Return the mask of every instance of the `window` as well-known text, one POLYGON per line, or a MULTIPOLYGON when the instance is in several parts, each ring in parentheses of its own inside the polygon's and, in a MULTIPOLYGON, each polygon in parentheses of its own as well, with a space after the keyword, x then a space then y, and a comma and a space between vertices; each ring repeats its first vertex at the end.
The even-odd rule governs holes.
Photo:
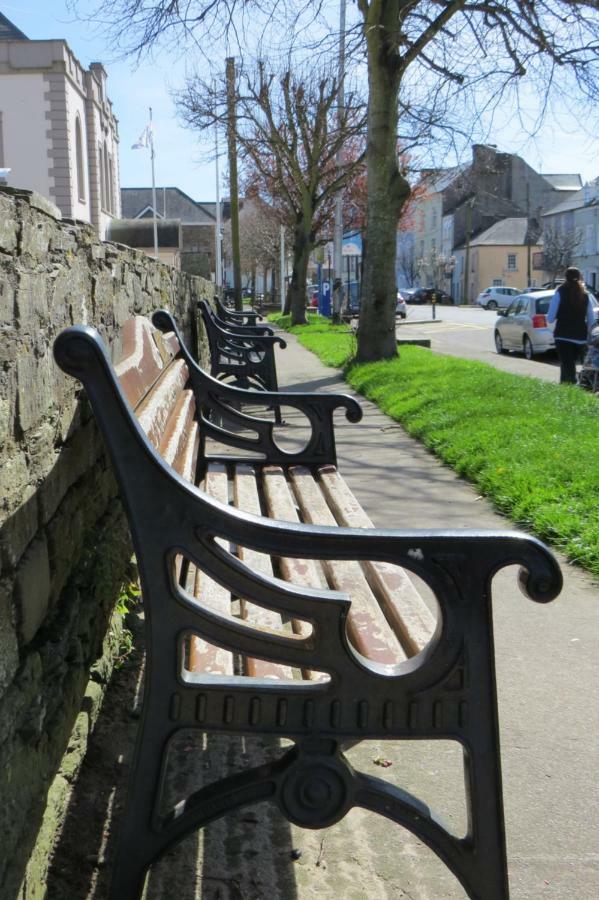
POLYGON ((99 162, 99 176, 100 186, 100 205, 103 210, 106 205, 106 189, 104 168, 103 161, 103 151, 101 143, 98 148, 99 162))
POLYGON ((77 115, 75 122, 75 144, 76 164, 77 196, 80 202, 85 202, 85 183, 84 174, 83 151, 82 130, 79 116, 77 115))
POLYGON ((108 177, 109 193, 109 207, 111 212, 114 212, 114 199, 115 195, 114 190, 114 169, 113 160, 110 156, 109 161, 108 177))
POLYGON ((586 226, 586 252, 588 255, 592 254, 593 250, 594 229, 592 224, 586 226))
POLYGON ((517 258, 516 254, 508 253, 507 258, 507 267, 508 271, 517 271, 517 258))
POLYGON ((503 282, 502 279, 493 279, 492 285, 495 287, 500 286, 504 283, 503 282))
POLYGON ((111 211, 112 203, 112 199, 110 195, 109 180, 109 176, 108 153, 106 143, 103 144, 103 169, 104 173, 105 195, 105 202, 104 206, 107 211, 111 211))

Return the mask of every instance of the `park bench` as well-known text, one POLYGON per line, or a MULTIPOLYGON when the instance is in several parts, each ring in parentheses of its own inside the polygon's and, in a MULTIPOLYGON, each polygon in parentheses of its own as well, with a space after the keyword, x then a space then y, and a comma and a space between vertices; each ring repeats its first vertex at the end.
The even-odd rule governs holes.
POLYGON ((270 391, 278 391, 278 386, 274 350, 277 344, 283 348, 287 345, 282 338, 269 334, 255 334, 242 329, 231 330, 222 326, 218 321, 210 304, 206 301, 200 300, 198 306, 208 339, 211 363, 211 374, 217 379, 230 379, 239 387, 270 391))
POLYGON ((114 900, 140 898, 146 869, 172 845, 213 820, 253 803, 271 800, 291 822, 310 829, 331 826, 357 805, 411 830, 445 862, 473 899, 504 900, 508 895, 491 614, 491 578, 503 566, 519 563, 521 589, 535 601, 548 602, 560 592, 562 575, 552 555, 539 541, 513 532, 375 530, 336 468, 333 412, 340 407, 351 422, 360 420, 360 408, 352 398, 334 394, 256 393, 222 384, 194 365, 168 313, 158 312, 151 323, 140 316, 126 323, 115 367, 97 331, 83 325, 65 330, 55 341, 55 358, 63 370, 83 382, 112 460, 129 520, 140 573, 147 635, 147 653, 143 702, 126 810, 123 814, 110 896, 114 900), (342 750, 362 740, 433 739, 457 740, 464 750, 469 828, 464 839, 451 835, 416 797, 351 767, 342 750), (168 742, 188 728, 211 734, 276 736, 294 742, 280 759, 232 774, 196 790, 169 810, 162 809, 168 742), (312 429, 303 449, 281 450, 273 417, 251 415, 257 401, 271 407, 290 407, 306 416, 312 429), (436 622, 406 574, 413 571, 432 589, 439 607, 436 622))
POLYGON ((264 319, 257 311, 252 308, 245 308, 240 312, 227 308, 217 294, 214 298, 215 308, 217 315, 222 321, 231 325, 239 324, 243 325, 256 326, 258 321, 264 319))

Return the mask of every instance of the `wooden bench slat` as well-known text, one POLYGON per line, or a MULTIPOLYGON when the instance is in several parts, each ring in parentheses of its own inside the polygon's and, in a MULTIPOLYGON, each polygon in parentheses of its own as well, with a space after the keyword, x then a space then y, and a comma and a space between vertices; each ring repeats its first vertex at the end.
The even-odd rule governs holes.
MULTIPOLYGON (((230 651, 210 643, 195 634, 190 640, 189 657, 189 670, 216 674, 233 674, 234 670, 233 655, 230 651)), ((217 612, 224 617, 231 617, 231 596, 229 590, 213 580, 200 570, 196 568, 193 592, 201 604, 217 612)), ((228 500, 228 480, 224 464, 210 464, 206 473, 203 488, 212 497, 226 504, 228 500)))
POLYGON ((183 390, 188 378, 187 368, 183 360, 175 360, 162 374, 150 393, 143 400, 136 411, 139 423, 149 439, 156 447, 160 445, 166 426, 180 394, 183 390))
POLYGON ((148 320, 142 317, 137 317, 127 320, 123 327, 121 350, 121 357, 115 368, 121 387, 133 409, 145 395, 159 377, 164 367, 164 362, 156 346, 153 330, 148 320))
MULTIPOLYGON (((411 656, 418 652, 430 641, 436 625, 434 616, 426 605, 405 571, 401 567, 378 561, 363 561, 362 566, 369 584, 383 606, 386 614, 398 634, 403 645, 411 656)), ((373 524, 335 467, 327 466, 318 470, 319 484, 330 508, 333 512, 339 525, 360 528, 374 528, 373 524)))
POLYGON ((189 433, 194 423, 195 409, 195 399, 192 391, 185 389, 180 395, 166 424, 159 448, 159 452, 166 462, 174 468, 178 473, 183 475, 184 459, 188 444, 189 433))
MULTIPOLYGON (((236 507, 246 512, 261 515, 261 511, 255 472, 252 466, 240 464, 235 466, 234 479, 234 502, 236 507)), ((249 602, 242 598, 242 608, 244 617, 253 625, 262 629, 279 633, 285 629, 279 612, 249 602)), ((293 669, 282 664, 248 657, 245 661, 247 674, 270 678, 293 678, 293 669)), ((271 559, 268 555, 241 546, 238 551, 240 559, 252 570, 272 576, 273 572, 271 559)))
MULTIPOLYGON (((262 468, 262 483, 269 517, 280 521, 299 522, 299 518, 291 489, 288 483, 283 470, 280 466, 270 466, 262 468)), ((280 557, 279 562, 282 577, 287 581, 297 586, 304 586, 318 589, 327 588, 328 584, 320 563, 315 560, 280 557)), ((304 637, 311 636, 313 626, 305 620, 293 619, 292 624, 294 632, 304 637)), ((310 670, 302 670, 303 677, 315 681, 323 680, 323 673, 310 670)))
MULTIPOLYGON (((348 621, 348 628, 351 639, 358 651, 373 661, 392 665, 408 657, 397 636, 390 627, 370 587, 358 562, 349 560, 341 561, 325 560, 322 565, 332 587, 347 592, 352 600, 348 621)), ((303 467, 291 467, 290 472, 291 479, 304 521, 312 524, 336 526, 336 521, 310 470, 303 467)))

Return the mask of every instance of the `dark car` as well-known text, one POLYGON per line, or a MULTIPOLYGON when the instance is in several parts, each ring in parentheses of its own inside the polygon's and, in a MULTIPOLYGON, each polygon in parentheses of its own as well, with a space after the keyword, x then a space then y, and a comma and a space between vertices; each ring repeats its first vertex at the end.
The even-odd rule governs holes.
POLYGON ((433 302, 433 293, 435 296, 435 302, 439 304, 453 304, 454 302, 453 298, 441 289, 433 288, 423 288, 419 288, 407 298, 407 303, 418 304, 428 304, 433 302))

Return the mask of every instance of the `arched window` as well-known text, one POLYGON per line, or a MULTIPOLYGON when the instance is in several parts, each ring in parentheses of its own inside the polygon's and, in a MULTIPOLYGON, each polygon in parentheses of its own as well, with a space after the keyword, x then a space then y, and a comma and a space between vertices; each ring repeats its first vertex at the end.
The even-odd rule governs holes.
POLYGON ((81 123, 78 114, 75 121, 75 142, 76 164, 77 192, 77 196, 80 202, 85 202, 86 197, 84 168, 83 155, 83 145, 81 123))

